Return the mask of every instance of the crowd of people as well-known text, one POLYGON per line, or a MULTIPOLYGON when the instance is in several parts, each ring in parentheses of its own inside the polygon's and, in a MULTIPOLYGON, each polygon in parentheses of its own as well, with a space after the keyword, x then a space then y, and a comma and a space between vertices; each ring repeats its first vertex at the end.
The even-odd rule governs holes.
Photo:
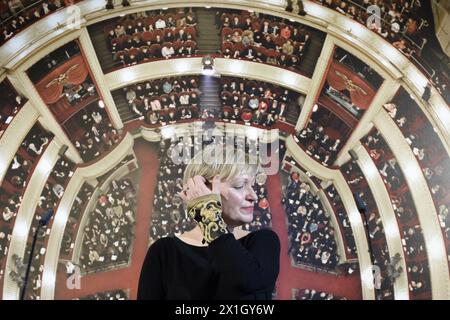
POLYGON ((44 1, 30 0, 0 0, 0 19, 5 22, 0 24, 0 45, 1 45, 23 29, 40 19, 60 9, 71 5, 81 0, 48 0, 44 1))
POLYGON ((391 260, 383 225, 382 219, 378 211, 378 208, 366 179, 361 169, 355 161, 349 161, 340 168, 354 196, 361 214, 365 228, 366 234, 369 234, 368 238, 370 251, 370 255, 373 264, 381 268, 380 281, 377 280, 378 299, 392 299, 394 295, 392 283, 394 279, 389 272, 389 265, 391 260))
POLYGON ((278 121, 286 121, 286 116, 288 112, 288 107, 290 103, 297 100, 299 95, 292 91, 272 84, 241 78, 221 77, 221 90, 220 97, 222 104, 222 111, 219 118, 226 122, 231 121, 231 122, 242 121, 253 125, 257 125, 265 127, 270 127, 278 121))
MULTIPOLYGON (((56 211, 60 200, 64 193, 66 184, 67 184, 74 172, 75 164, 63 156, 55 164, 41 192, 31 225, 26 249, 25 258, 30 256, 31 252, 33 237, 38 228, 41 219, 45 219, 51 209, 56 211)), ((42 281, 42 275, 44 268, 44 262, 46 250, 46 244, 49 234, 44 231, 46 230, 41 228, 37 235, 36 245, 32 259, 28 285, 26 293, 27 299, 36 300, 40 299, 40 293, 42 281)), ((51 228, 51 219, 47 227, 51 228)), ((23 261, 29 261, 27 259, 23 261)))
POLYGON ((173 163, 171 156, 175 147, 188 150, 191 150, 191 142, 194 142, 194 150, 198 151, 201 144, 197 138, 190 136, 187 140, 181 139, 173 141, 170 139, 161 140, 159 147, 159 169, 157 182, 154 195, 153 206, 152 220, 149 240, 150 244, 159 239, 169 236, 178 235, 195 227, 195 223, 187 217, 183 210, 182 200, 177 194, 182 191, 182 178, 185 166, 185 163, 173 163))
POLYGON ((288 236, 290 240, 290 244, 289 253, 296 265, 310 267, 321 270, 328 271, 334 271, 339 262, 339 257, 335 237, 335 232, 330 222, 330 218, 324 208, 319 196, 313 193, 310 186, 306 183, 301 181, 298 173, 294 172, 290 175, 287 186, 284 189, 284 195, 282 201, 284 205, 285 211, 288 216, 288 236))
MULTIPOLYGON (((94 193, 94 187, 85 181, 79 190, 72 204, 70 213, 65 228, 60 251, 60 259, 67 260, 69 266, 73 264, 72 260, 73 256, 72 256, 78 230, 81 220, 94 193)), ((100 185, 114 172, 134 159, 134 156, 128 155, 118 163, 115 167, 111 168, 108 172, 101 176, 96 178, 100 185)), ((70 267, 65 267, 70 275, 72 271, 70 267)))
POLYGON ((275 17, 268 16, 264 16, 254 12, 242 11, 238 11, 234 13, 226 12, 216 14, 216 22, 220 27, 222 38, 221 54, 226 58, 245 59, 257 62, 267 63, 298 71, 304 55, 311 40, 311 36, 306 27, 298 23, 289 21, 280 22, 276 21, 275 17))
MULTIPOLYGON (((199 113, 199 104, 201 96, 199 76, 189 76, 185 77, 167 78, 149 81, 130 86, 123 89, 129 108, 134 114, 134 118, 144 119, 149 125, 158 125, 173 124, 180 120, 184 120, 200 118, 207 119, 215 116, 207 112, 199 113)), ((225 122, 234 122, 241 121, 248 124, 270 127, 278 121, 287 121, 288 105, 295 103, 299 97, 297 93, 268 83, 255 81, 242 78, 222 77, 221 82, 220 101, 222 102, 221 111, 218 115, 219 119, 225 122)))
POLYGON ((420 7, 420 1, 402 0, 403 1, 380 0, 355 0, 351 1, 341 0, 314 0, 341 13, 348 16, 364 25, 372 31, 377 33, 391 43, 395 47, 408 57, 415 56, 420 56, 422 46, 426 41, 424 37, 421 33, 422 29, 428 27, 429 23, 418 15, 417 11, 420 7), (371 13, 366 10, 370 5, 377 5, 380 10, 380 21, 378 22, 374 19, 369 19, 371 13))
POLYGON ((88 97, 96 95, 96 89, 95 85, 91 79, 88 76, 83 83, 76 85, 71 85, 65 84, 64 87, 63 93, 67 100, 72 107, 76 105, 88 97))
POLYGON ((344 241, 347 257, 357 258, 357 251, 356 244, 348 215, 344 206, 341 198, 334 185, 332 184, 325 189, 325 192, 329 199, 334 211, 342 233, 343 235, 344 241))
POLYGON ((15 116, 23 106, 26 102, 26 99, 16 92, 16 91, 7 80, 0 83, 0 138, 4 132, 7 128, 15 116))
MULTIPOLYGON (((426 250, 423 236, 420 224, 412 197, 402 171, 388 144, 379 132, 374 128, 362 141, 374 162, 387 188, 391 200, 392 206, 396 215, 401 234, 406 261, 408 266, 412 263, 425 263, 426 259, 426 250)), ((424 272, 422 282, 421 288, 414 288, 410 292, 417 293, 427 292, 429 286, 429 274, 424 272)))
POLYGON ((5 272, 5 264, 13 229, 15 218, 22 202, 22 194, 17 193, 8 191, 2 186, 0 189, 0 208, 1 212, 0 221, 0 279, 4 278, 5 272))
POLYGON ((255 201, 254 212, 254 217, 252 222, 243 225, 242 228, 244 230, 253 232, 258 230, 267 228, 271 228, 272 224, 272 216, 269 202, 267 198, 267 188, 265 180, 257 181, 253 188, 257 196, 257 200, 255 201))
POLYGON ((425 177, 437 210, 447 245, 447 252, 450 252, 450 216, 449 212, 450 186, 450 173, 444 169, 450 167, 450 159, 442 143, 433 126, 422 111, 415 101, 410 98, 406 91, 401 91, 392 102, 384 105, 386 110, 396 123, 403 134, 419 164, 425 177))
POLYGON ((342 147, 340 138, 332 139, 327 132, 327 128, 325 128, 317 122, 309 118, 308 124, 305 128, 297 132, 294 138, 305 151, 309 155, 325 166, 331 166, 334 162, 341 147, 342 147))
POLYGON ((180 120, 185 120, 198 117, 198 112, 201 93, 199 89, 199 76, 187 76, 182 77, 166 78, 148 81, 144 83, 139 83, 135 85, 129 86, 123 89, 130 110, 133 111, 135 118, 145 119, 145 122, 151 125, 161 124, 172 124, 180 120))
MULTIPOLYGON (((426 71, 429 75, 429 83, 434 85, 441 95, 445 98, 447 102, 450 101, 450 96, 448 92, 448 76, 446 77, 444 73, 440 74, 440 69, 436 75, 429 67, 437 68, 436 62, 429 59, 426 55, 422 55, 422 51, 424 47, 429 41, 429 35, 435 31, 430 28, 432 22, 428 21, 429 17, 424 16, 425 6, 424 2, 413 0, 313 0, 325 6, 335 10, 357 21, 382 37, 389 42, 397 49, 414 63, 418 62, 422 65, 425 65, 426 71), (375 13, 367 8, 375 4, 379 9, 380 20, 369 18, 375 13)), ((423 69, 424 67, 418 66, 423 69)))
POLYGON ((179 8, 167 11, 146 11, 121 17, 112 25, 105 28, 105 33, 109 49, 113 55, 116 66, 128 66, 149 61, 155 59, 168 59, 174 57, 189 57, 196 54, 197 48, 196 38, 197 36, 197 18, 192 9, 179 8))
POLYGON ((95 208, 90 213, 89 220, 83 231, 83 240, 79 262, 83 270, 87 273, 103 271, 120 266, 127 265, 129 262, 134 236, 135 214, 137 204, 136 199, 136 189, 134 183, 129 176, 118 180, 113 180, 110 182, 109 189, 100 195, 97 201, 95 208))
POLYGON ((40 156, 52 138, 52 135, 45 131, 37 123, 30 131, 23 141, 20 147, 14 156, 7 170, 0 189, 0 209, 1 213, 0 222, 0 261, 6 255, 14 221, 22 202, 23 195, 25 191, 26 187, 40 156))
POLYGON ((341 297, 335 296, 331 293, 329 293, 313 289, 293 289, 293 300, 348 300, 344 297, 341 297))
MULTIPOLYGON (((71 128, 74 130, 70 132, 70 136, 74 144, 84 161, 89 162, 109 151, 120 141, 122 137, 114 127, 110 121, 109 117, 104 108, 94 103, 93 103, 82 110, 69 120, 71 128)), ((66 127, 68 126, 66 122, 66 127)))
POLYGON ((119 290, 115 290, 103 292, 99 292, 92 295, 90 295, 75 299, 76 300, 128 300, 129 298, 129 294, 127 290, 117 289, 119 290))
POLYGON ((94 189, 91 185, 85 182, 80 189, 75 198, 72 204, 69 215, 64 232, 63 238, 61 243, 60 256, 62 258, 67 258, 71 259, 71 255, 75 242, 76 232, 82 217, 83 212, 91 198, 93 193, 94 189))
POLYGON ((8 253, 9 243, 11 239, 14 224, 16 216, 21 206, 24 193, 32 174, 41 154, 44 152, 45 148, 50 142, 53 136, 47 132, 37 123, 29 132, 21 144, 21 146, 17 151, 7 169, 0 188, 0 278, 4 277, 5 273, 4 265, 8 253))

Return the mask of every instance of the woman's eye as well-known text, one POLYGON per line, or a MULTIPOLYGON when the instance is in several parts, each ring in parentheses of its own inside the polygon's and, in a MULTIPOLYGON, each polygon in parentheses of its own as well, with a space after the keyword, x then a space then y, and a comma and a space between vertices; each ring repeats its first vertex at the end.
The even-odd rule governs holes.
POLYGON ((245 186, 242 185, 240 186, 234 186, 235 189, 241 189, 245 186))

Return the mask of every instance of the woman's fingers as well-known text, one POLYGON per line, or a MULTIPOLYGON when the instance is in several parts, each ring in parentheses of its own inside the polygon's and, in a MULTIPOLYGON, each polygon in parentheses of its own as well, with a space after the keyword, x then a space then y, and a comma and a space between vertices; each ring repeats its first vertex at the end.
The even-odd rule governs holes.
POLYGON ((187 182, 187 187, 186 192, 189 196, 189 194, 193 194, 193 193, 195 189, 195 184, 192 178, 189 178, 187 182))
POLYGON ((194 176, 193 180, 196 187, 196 190, 201 193, 203 194, 201 195, 207 194, 211 192, 211 190, 209 190, 205 184, 206 180, 204 177, 197 175, 198 176, 194 176))
POLYGON ((187 200, 193 199, 200 196, 211 193, 211 191, 206 187, 205 183, 206 179, 200 176, 196 176, 187 180, 187 185, 184 190, 187 198, 187 200))
POLYGON ((186 202, 192 199, 205 195, 213 193, 220 194, 220 185, 221 183, 219 175, 215 177, 212 182, 212 191, 206 184, 206 180, 203 176, 197 175, 192 178, 188 179, 187 183, 183 189, 180 193, 180 197, 186 202))
POLYGON ((182 191, 178 193, 178 194, 183 201, 187 202, 188 200, 186 196, 186 194, 184 190, 182 190, 182 191))
POLYGON ((221 180, 220 176, 216 176, 213 178, 212 185, 212 192, 220 195, 220 193, 221 187, 220 189, 221 184, 221 180))

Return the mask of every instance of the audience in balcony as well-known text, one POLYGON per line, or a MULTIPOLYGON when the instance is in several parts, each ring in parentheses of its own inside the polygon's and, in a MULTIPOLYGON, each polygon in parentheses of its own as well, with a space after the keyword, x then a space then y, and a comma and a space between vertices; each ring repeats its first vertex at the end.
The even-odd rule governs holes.
POLYGON ((22 200, 22 195, 16 194, 12 192, 7 191, 5 188, 0 188, 1 193, 1 201, 0 203, 2 216, 1 214, 1 221, 7 223, 12 222, 14 217, 16 216, 17 212, 20 207, 22 200))
POLYGON ((247 124, 257 125, 265 127, 270 127, 278 121, 286 121, 286 116, 288 112, 288 105, 292 102, 298 100, 298 94, 286 89, 270 84, 241 78, 223 77, 221 80, 221 91, 220 95, 222 103, 222 111, 219 118, 226 122, 231 122, 242 121, 247 124))
POLYGON ((5 195, 10 195, 2 200, 2 213, 4 221, 8 221, 15 216, 20 205, 23 193, 24 192, 39 157, 52 138, 51 134, 44 131, 39 125, 35 125, 30 131, 23 141, 20 147, 14 156, 6 172, 2 185, 5 195))
POLYGON ((343 0, 315 0, 323 5, 335 10, 359 22, 388 41, 421 69, 426 68, 429 79, 446 101, 450 102, 450 96, 447 89, 448 85, 448 76, 443 72, 437 76, 430 70, 430 65, 439 70, 438 64, 434 61, 430 60, 427 55, 422 55, 422 51, 425 45, 430 42, 429 35, 434 30, 428 30, 431 24, 423 14, 424 6, 421 1, 409 0, 396 1, 380 0, 355 0, 351 1, 343 0), (381 19, 379 23, 374 19, 368 19, 374 13, 366 10, 372 5, 376 5, 380 10, 380 15, 381 19), (447 80, 442 82, 440 77, 447 80))
POLYGON ((107 114, 102 106, 98 106, 95 102, 82 110, 70 121, 75 128, 76 132, 72 132, 72 138, 77 149, 84 161, 89 162, 111 150, 120 140, 121 136, 111 123, 107 114))
MULTIPOLYGON (((2 266, 3 262, 6 257, 8 253, 9 243, 12 237, 13 225, 15 217, 22 200, 22 197, 11 193, 0 187, 0 249, 0 266, 2 266)), ((0 267, 0 279, 3 279, 4 271, 3 267, 0 267)))
POLYGON ((80 0, 69 1, 55 0, 38 1, 22 0, 0 0, 0 17, 2 21, 6 21, 0 27, 0 45, 34 22, 48 15, 55 11, 80 1, 80 0))
MULTIPOLYGON (((450 165, 450 160, 433 126, 417 104, 403 91, 396 97, 395 101, 384 105, 389 114, 398 125, 417 160, 422 169, 433 199, 437 208, 446 208, 450 194, 449 190, 450 184, 450 174, 443 169, 450 165)), ((441 219, 443 231, 450 226, 446 219, 441 219)), ((450 243, 450 238, 447 237, 447 243, 450 243)))
MULTIPOLYGON (((62 197, 65 190, 65 186, 68 182, 73 174, 73 170, 76 165, 65 157, 61 157, 56 163, 52 170, 48 179, 46 182, 39 198, 33 220, 31 224, 31 231, 29 235, 29 243, 27 247, 28 254, 31 254, 31 244, 33 236, 37 229, 39 223, 43 216, 47 214, 50 209, 55 210, 57 209, 59 201, 62 197)), ((29 281, 30 285, 27 292, 28 299, 40 299, 40 292, 42 275, 44 268, 44 261, 46 250, 46 237, 48 240, 48 233, 38 233, 35 252, 32 261, 32 270, 29 277, 29 281)), ((49 225, 52 224, 50 220, 49 225)))
POLYGON ((109 48, 114 58, 116 65, 121 67, 133 65, 161 58, 168 59, 174 57, 189 57, 196 54, 197 20, 191 8, 186 10, 180 8, 169 11, 161 11, 145 12, 145 16, 134 14, 128 15, 119 19, 116 23, 105 28, 105 34, 109 48))
POLYGON ((378 208, 369 186, 358 164, 354 161, 349 161, 340 168, 354 196, 357 201, 357 205, 363 219, 363 223, 368 230, 371 250, 370 254, 373 264, 379 266, 381 271, 379 286, 380 291, 376 299, 394 299, 394 294, 393 289, 388 268, 391 260, 383 225, 381 217, 378 211, 378 208))
POLYGON ((64 87, 63 93, 66 97, 69 103, 73 106, 77 104, 83 100, 88 97, 96 95, 96 88, 92 80, 88 77, 84 82, 78 85, 71 85, 65 84, 64 87))
POLYGON ((27 178, 30 173, 32 163, 28 160, 25 159, 18 154, 17 153, 14 157, 6 174, 6 179, 18 190, 25 189, 27 182, 27 178))
POLYGON ((322 291, 318 291, 313 289, 293 289, 293 300, 347 300, 347 299, 343 297, 339 297, 335 296, 331 293, 327 293, 322 291))
POLYGON ((111 291, 101 292, 76 299, 77 300, 126 300, 130 299, 128 293, 124 290, 118 289, 120 290, 115 290, 111 291))
MULTIPOLYGON (((426 252, 424 240, 414 203, 404 176, 391 150, 384 139, 379 132, 374 129, 363 139, 363 143, 368 149, 369 153, 373 159, 387 187, 394 211, 398 219, 406 261, 407 262, 408 272, 412 270, 409 266, 413 263, 422 261, 426 252)), ((413 281, 409 272, 410 291, 414 294, 424 292, 429 292, 429 272, 424 272, 420 281, 413 281)), ((388 111, 392 115, 398 114, 396 110, 390 106, 388 111)), ((411 110, 410 105, 408 109, 411 110)))
POLYGON ((410 276, 408 287, 411 294, 417 294, 428 291, 430 290, 430 286, 427 280, 427 274, 429 274, 428 266, 426 262, 416 262, 418 263, 409 264, 407 268, 408 273, 410 276))
POLYGON ((325 166, 329 166, 333 164, 336 158, 341 146, 341 140, 338 138, 334 139, 330 137, 325 128, 318 123, 312 119, 309 119, 307 127, 296 134, 295 139, 309 155, 313 157, 318 161, 325 166))
POLYGON ((159 159, 160 163, 158 176, 153 203, 153 210, 151 227, 150 232, 150 244, 161 238, 180 234, 195 227, 195 223, 186 217, 182 204, 182 199, 177 195, 182 189, 182 176, 186 165, 182 163, 177 164, 173 162, 171 156, 172 152, 176 146, 182 150, 186 148, 190 148, 190 143, 194 141, 194 150, 199 150, 196 144, 200 141, 192 137, 188 137, 187 141, 184 141, 184 138, 177 141, 165 140, 161 140, 159 148, 159 159))
POLYGON ((305 266, 331 271, 335 269, 339 261, 339 257, 336 244, 334 230, 330 223, 330 219, 324 208, 318 195, 314 195, 309 185, 305 183, 301 183, 298 178, 298 174, 294 173, 289 178, 289 182, 285 189, 282 201, 288 218, 288 234, 290 241, 290 246, 289 253, 296 265, 305 266))
POLYGON ((336 214, 336 217, 342 229, 345 243, 346 243, 346 251, 348 255, 357 256, 357 251, 356 244, 353 233, 349 218, 347 214, 341 198, 339 194, 333 184, 332 184, 326 189, 326 193, 329 198, 332 205, 336 214))
POLYGON ((406 181, 401 170, 398 165, 397 161, 393 155, 392 152, 386 142, 378 131, 373 131, 363 139, 363 144, 367 147, 370 155, 374 161, 385 183, 388 188, 395 213, 402 223, 407 223, 415 218, 416 212, 406 181))
POLYGON ((254 213, 254 217, 252 222, 242 226, 242 229, 248 231, 256 231, 265 228, 270 228, 272 225, 272 216, 269 202, 267 198, 268 196, 267 192, 266 179, 258 179, 253 187, 258 199, 255 202, 254 213))
POLYGON ((365 0, 351 2, 343 0, 334 1, 330 0, 316 0, 324 5, 356 20, 373 31, 378 33, 392 43, 401 42, 400 46, 404 46, 405 54, 409 54, 414 53, 419 55, 423 45, 426 41, 424 31, 429 25, 428 21, 420 16, 418 10, 421 6, 420 2, 408 0, 402 2, 365 0), (377 23, 368 18, 371 13, 365 10, 371 5, 377 5, 380 10, 381 22, 377 23))
POLYGON ((8 81, 3 81, 0 85, 0 137, 4 132, 26 101, 20 94, 18 94, 8 81))
POLYGON ((31 157, 36 158, 40 156, 43 152, 45 148, 49 143, 52 137, 52 134, 46 132, 34 126, 33 130, 32 128, 23 142, 21 146, 24 148, 31 157))
POLYGON ((82 217, 83 211, 91 198, 94 190, 92 186, 85 182, 77 194, 71 207, 70 212, 65 229, 61 245, 60 256, 66 256, 71 259, 72 258, 70 255, 72 251, 73 247, 75 243, 76 233, 78 229, 79 222, 80 222, 82 217))
POLYGON ((127 87, 123 89, 129 107, 134 114, 134 118, 139 118, 144 119, 149 124, 154 125, 159 124, 163 125, 168 123, 172 124, 179 120, 183 120, 198 117, 199 101, 200 101, 199 76, 187 76, 185 77, 179 77, 154 80, 127 87))
POLYGON ((95 272, 102 271, 128 263, 130 258, 132 243, 134 237, 134 233, 136 202, 136 190, 132 181, 129 177, 118 180, 113 180, 110 184, 110 189, 99 196, 97 204, 95 208, 91 213, 88 223, 84 230, 83 242, 80 259, 80 263, 86 272, 95 272))
POLYGON ((301 25, 297 23, 288 21, 281 23, 277 22, 270 17, 244 11, 235 13, 223 12, 216 13, 216 17, 220 17, 220 21, 216 22, 221 29, 222 41, 221 53, 225 58, 246 59, 258 62, 267 63, 281 66, 295 71, 299 71, 299 64, 307 49, 310 41, 310 33, 301 25))

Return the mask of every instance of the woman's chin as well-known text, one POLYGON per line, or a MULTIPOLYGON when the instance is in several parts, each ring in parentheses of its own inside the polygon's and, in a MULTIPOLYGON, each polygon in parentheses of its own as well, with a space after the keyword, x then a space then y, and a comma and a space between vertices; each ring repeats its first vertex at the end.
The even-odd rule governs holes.
POLYGON ((251 213, 246 213, 242 215, 242 218, 243 224, 251 223, 253 220, 253 212, 251 213))

